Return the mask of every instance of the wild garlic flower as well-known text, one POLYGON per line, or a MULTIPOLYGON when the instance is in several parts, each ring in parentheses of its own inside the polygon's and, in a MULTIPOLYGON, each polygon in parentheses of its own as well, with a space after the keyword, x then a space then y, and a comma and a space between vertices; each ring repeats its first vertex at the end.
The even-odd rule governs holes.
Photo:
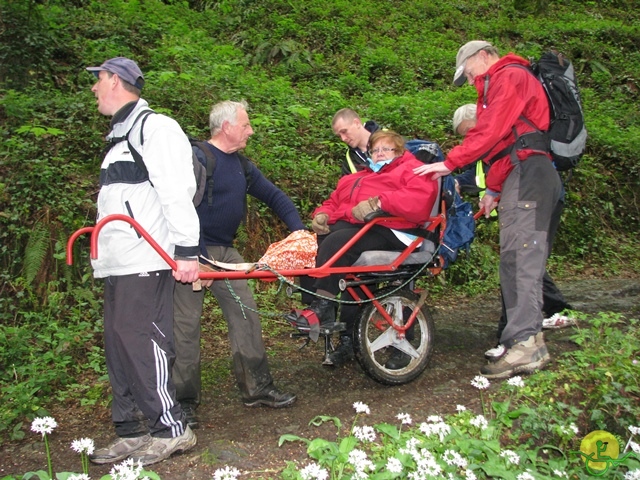
POLYGON ((110 471, 110 476, 111 474, 113 480, 137 480, 139 477, 143 469, 143 464, 138 460, 134 465, 133 459, 129 458, 121 463, 114 465, 110 471))
POLYGON ((443 422, 443 418, 437 415, 432 415, 428 417, 427 418, 427 422, 435 423, 439 423, 443 422))
POLYGON ((424 479, 430 477, 438 477, 442 474, 442 469, 431 452, 426 449, 421 449, 418 456, 414 456, 414 460, 416 463, 416 471, 409 474, 408 478, 413 480, 424 479))
POLYGON ((49 416, 44 417, 39 417, 34 419, 31 425, 31 431, 42 434, 43 436, 46 434, 51 434, 58 425, 54 418, 49 416))
POLYGON ((465 459, 455 451, 448 449, 443 453, 442 458, 448 465, 452 466, 456 466, 464 469, 467 465, 467 460, 465 459))
POLYGON ((396 418, 401 421, 402 424, 405 425, 409 425, 412 423, 412 419, 410 415, 406 413, 399 413, 396 418))
POLYGON ((515 478, 518 480, 535 480, 535 477, 528 471, 526 472, 521 473, 515 478))
POLYGON ((424 422, 419 425, 419 430, 427 436, 437 435, 442 443, 444 439, 451 431, 451 427, 444 422, 432 423, 426 423, 424 422))
POLYGON ((567 426, 562 425, 558 426, 558 429, 561 435, 569 436, 570 435, 577 435, 579 432, 578 427, 574 424, 576 423, 571 423, 567 426))
POLYGON ((68 478, 67 476, 67 480, 90 480, 90 479, 89 475, 82 473, 84 474, 71 474, 68 478))
POLYGON ((234 480, 238 478, 241 474, 241 473, 237 468, 233 467, 225 466, 225 468, 217 469, 214 473, 214 477, 213 475, 214 480, 234 480))
POLYGON ((84 453, 88 455, 93 454, 95 448, 93 439, 87 438, 81 438, 81 439, 73 441, 71 445, 71 449, 80 454, 84 453))
POLYGON ((326 480, 328 477, 328 471, 320 466, 316 463, 312 462, 301 470, 300 469, 300 473, 302 480, 326 480))
POLYGON ((556 469, 554 469, 553 472, 554 475, 563 478, 569 478, 567 473, 563 471, 556 469))
POLYGON ((370 414, 370 410, 368 406, 365 404, 361 402, 354 402, 353 407, 358 414, 361 413, 370 414))
POLYGON ((485 377, 477 374, 471 382, 471 385, 478 389, 482 390, 487 389, 489 388, 490 384, 489 380, 485 377))
POLYGON ((524 382, 521 376, 515 376, 513 377, 508 379, 507 382, 510 385, 515 387, 520 388, 524 387, 524 382))
POLYGON ((375 466, 368 458, 366 452, 358 449, 354 449, 349 453, 348 460, 349 463, 352 464, 355 470, 354 474, 352 478, 354 479, 361 480, 368 478, 367 470, 371 471, 375 470, 375 466))
POLYGON ((391 457, 387 459, 386 470, 391 473, 400 473, 403 471, 403 467, 402 463, 398 459, 394 457, 391 457))
POLYGON ((628 428, 632 435, 636 435, 640 434, 640 427, 633 426, 629 426, 628 428))
POLYGON ((640 480, 640 469, 636 469, 631 471, 626 472, 624 476, 624 480, 640 480))
POLYGON ((353 426, 353 435, 359 440, 363 442, 374 442, 376 439, 376 434, 374 428, 366 425, 361 427, 359 426, 353 426))
POLYGON ((507 461, 511 464, 515 465, 519 465, 520 460, 520 456, 515 452, 511 450, 503 450, 500 454, 500 456, 506 458, 507 461))
POLYGON ((459 412, 463 412, 467 410, 467 409, 464 405, 460 405, 460 404, 456 406, 456 410, 459 412))
POLYGON ((640 454, 640 444, 637 443, 632 441, 629 441, 629 446, 634 453, 640 454))
POLYGON ((486 429, 488 426, 488 422, 484 416, 482 415, 477 415, 477 416, 473 418, 470 420, 470 424, 482 430, 486 429))
POLYGON ((475 474, 472 470, 468 469, 467 469, 465 470, 464 470, 463 474, 467 480, 477 480, 477 478, 475 474))

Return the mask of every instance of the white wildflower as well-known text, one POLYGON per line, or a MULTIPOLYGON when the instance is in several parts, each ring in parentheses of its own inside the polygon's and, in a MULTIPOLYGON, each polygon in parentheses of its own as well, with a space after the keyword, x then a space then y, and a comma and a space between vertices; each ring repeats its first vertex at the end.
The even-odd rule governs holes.
POLYGON ((576 427, 575 423, 572 423, 567 426, 562 425, 558 427, 558 429, 561 435, 569 436, 570 435, 577 435, 579 431, 577 425, 576 427))
POLYGON ((367 426, 366 425, 361 427, 357 426, 354 426, 352 434, 359 440, 365 442, 374 442, 376 439, 376 435, 373 427, 367 426))
POLYGON ((444 440, 445 436, 449 434, 451 430, 450 426, 443 422, 435 423, 423 423, 419 425, 419 430, 427 436, 439 435, 438 436, 441 442, 444 440))
POLYGON ((217 469, 214 473, 214 480, 234 480, 242 474, 237 468, 233 467, 225 466, 225 468, 217 469))
POLYGON ((110 471, 110 476, 111 474, 113 480, 137 480, 142 472, 143 466, 139 459, 134 465, 133 459, 129 458, 121 463, 114 465, 110 471))
POLYGON ((81 439, 73 441, 71 445, 71 449, 80 454, 84 453, 88 455, 93 454, 95 448, 93 440, 89 438, 81 438, 81 439))
POLYGON ((90 480, 90 479, 89 475, 82 473, 84 474, 71 474, 68 478, 67 476, 67 480, 90 480))
POLYGON ((640 454, 640 446, 638 443, 631 441, 629 441, 629 446, 634 453, 640 454))
POLYGON ((366 452, 358 449, 353 449, 349 454, 348 458, 348 462, 352 464, 355 470, 353 477, 353 479, 362 480, 368 478, 368 474, 364 470, 374 470, 375 466, 368 458, 366 452))
POLYGON ((414 457, 418 454, 417 447, 420 443, 420 442, 421 441, 414 437, 408 439, 405 445, 405 448, 399 448, 398 453, 412 455, 410 456, 414 457))
POLYGON ((475 376, 473 380, 471 381, 471 385, 478 389, 482 390, 487 389, 489 388, 490 384, 489 380, 486 377, 478 375, 479 376, 475 376))
POLYGON ((394 457, 390 457, 387 461, 386 468, 387 471, 391 473, 400 473, 403 471, 403 467, 402 463, 398 459, 394 457))
POLYGON ((519 455, 515 452, 511 450, 503 450, 500 454, 500 456, 506 458, 507 461, 511 464, 515 465, 519 465, 520 459, 519 455))
POLYGON ((401 421, 402 424, 410 425, 412 423, 412 419, 410 415, 406 413, 399 413, 396 418, 401 421))
POLYGON ((39 417, 34 419, 31 425, 31 430, 44 436, 46 434, 51 434, 56 427, 57 427, 57 423, 53 417, 46 416, 48 417, 39 417))
POLYGON ((514 376, 507 380, 507 383, 512 386, 520 388, 524 387, 524 381, 523 381, 521 376, 514 376))
POLYGON ((314 462, 312 462, 301 470, 300 469, 300 473, 302 480, 326 480, 328 477, 328 471, 320 466, 314 462))
POLYGON ((442 417, 436 415, 432 415, 427 418, 428 423, 429 422, 436 423, 444 422, 443 421, 442 417))
POLYGON ((456 452, 453 450, 448 449, 443 453, 442 457, 445 462, 449 465, 454 466, 454 465, 461 468, 465 468, 467 465, 467 460, 466 460, 456 452))
POLYGON ((361 413, 370 414, 370 410, 368 406, 365 404, 361 402, 355 402, 353 405, 354 410, 355 408, 356 413, 361 413))
POLYGON ((532 474, 527 471, 520 474, 515 478, 518 480, 535 480, 535 478, 532 474))
POLYGON ((473 471, 469 469, 466 469, 463 473, 466 479, 469 480, 477 480, 477 478, 473 471))
POLYGON ((630 426, 628 427, 632 435, 636 435, 640 434, 640 427, 632 426, 630 426))
POLYGON ((482 430, 486 429, 488 426, 488 422, 484 416, 482 415, 477 415, 477 416, 473 418, 470 420, 470 424, 482 430))
POLYGON ((441 475, 442 469, 437 463, 435 458, 431 452, 425 449, 421 449, 417 456, 413 456, 416 463, 416 471, 409 474, 408 478, 415 480, 431 477, 437 477, 441 475))
POLYGON ((556 469, 554 469, 553 472, 554 475, 563 478, 569 478, 567 473, 563 471, 556 469))
POLYGON ((463 412, 467 410, 465 406, 463 405, 458 405, 457 404, 456 409, 459 412, 463 412))
POLYGON ((626 472, 624 476, 624 480, 640 480, 640 469, 637 469, 626 472))

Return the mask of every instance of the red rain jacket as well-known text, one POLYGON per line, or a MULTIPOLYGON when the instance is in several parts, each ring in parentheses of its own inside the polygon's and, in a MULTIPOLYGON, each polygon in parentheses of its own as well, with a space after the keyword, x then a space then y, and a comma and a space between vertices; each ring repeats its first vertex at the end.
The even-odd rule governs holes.
MULTIPOLYGON (((445 166, 451 170, 465 166, 481 158, 486 163, 497 153, 514 143, 515 138, 512 129, 515 125, 518 136, 535 130, 519 118, 521 114, 543 132, 549 129, 550 113, 547 97, 541 84, 533 75, 521 68, 505 66, 512 64, 529 65, 528 61, 510 52, 489 68, 486 74, 475 77, 475 86, 478 93, 476 126, 467 133, 462 144, 452 149, 445 159, 445 166), (486 99, 484 98, 485 76, 489 76, 489 86, 486 99)), ((513 168, 508 153, 491 165, 486 180, 487 188, 499 193, 503 183, 513 168)), ((518 150, 517 157, 522 160, 533 154, 540 154, 540 151, 526 150, 518 150)))
POLYGON ((397 229, 405 229, 423 226, 430 216, 438 194, 438 181, 433 180, 430 176, 418 176, 413 173, 413 169, 424 164, 415 158, 409 151, 405 151, 402 155, 383 167, 379 172, 374 172, 368 168, 359 172, 344 176, 340 179, 335 190, 325 202, 313 212, 313 217, 319 213, 325 213, 329 215, 328 223, 332 224, 342 220, 354 224, 362 224, 363 222, 356 220, 351 213, 352 208, 363 200, 378 196, 381 202, 381 209, 395 216, 400 216, 408 221, 385 223, 386 227, 397 229))

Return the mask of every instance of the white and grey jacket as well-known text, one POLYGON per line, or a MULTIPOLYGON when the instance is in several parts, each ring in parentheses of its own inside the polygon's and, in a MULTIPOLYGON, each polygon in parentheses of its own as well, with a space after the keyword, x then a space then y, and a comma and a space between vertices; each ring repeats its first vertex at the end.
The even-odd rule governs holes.
MULTIPOLYGON (((148 172, 148 176, 138 168, 130 151, 126 139, 116 143, 106 155, 101 166, 101 187, 98 198, 98 221, 110 214, 125 214, 135 219, 170 256, 198 256, 199 222, 192 200, 196 187, 192 163, 192 151, 188 139, 176 121, 161 114, 149 115, 143 128, 144 142, 141 146, 140 137, 141 121, 135 122, 141 111, 150 108, 145 100, 140 98, 130 114, 120 122, 115 124, 106 139, 125 137, 133 125, 129 138, 132 146, 141 154, 148 172)), ((100 232, 98 240, 98 258, 92 261, 95 277, 100 278, 115 275, 124 275, 170 269, 169 265, 158 254, 127 222, 113 221, 105 225, 100 232)))

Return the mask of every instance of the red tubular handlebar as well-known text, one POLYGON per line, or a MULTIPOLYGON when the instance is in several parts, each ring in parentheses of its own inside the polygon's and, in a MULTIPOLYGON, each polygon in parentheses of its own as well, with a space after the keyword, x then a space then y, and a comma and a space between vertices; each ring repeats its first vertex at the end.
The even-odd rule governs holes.
MULTIPOLYGON (((306 275, 313 277, 322 277, 334 274, 349 274, 383 272, 395 271, 412 252, 422 239, 417 239, 406 249, 389 265, 353 267, 355 266, 336 267, 332 266, 347 250, 375 225, 400 220, 400 217, 379 217, 365 224, 356 235, 322 266, 311 268, 284 270, 279 270, 277 273, 286 277, 292 277, 306 275)), ((67 265, 73 264, 72 250, 74 242, 80 235, 91 233, 91 259, 98 259, 98 236, 102 228, 111 221, 124 221, 128 223, 148 242, 174 271, 176 267, 176 263, 136 221, 127 215, 115 214, 104 217, 93 227, 83 227, 72 234, 67 243, 67 265)), ((267 270, 253 270, 248 272, 236 271, 200 272, 199 279, 247 279, 251 278, 262 279, 278 279, 276 273, 267 270)), ((431 223, 427 229, 433 231, 439 225, 445 226, 446 220, 442 214, 430 219, 431 223)))

